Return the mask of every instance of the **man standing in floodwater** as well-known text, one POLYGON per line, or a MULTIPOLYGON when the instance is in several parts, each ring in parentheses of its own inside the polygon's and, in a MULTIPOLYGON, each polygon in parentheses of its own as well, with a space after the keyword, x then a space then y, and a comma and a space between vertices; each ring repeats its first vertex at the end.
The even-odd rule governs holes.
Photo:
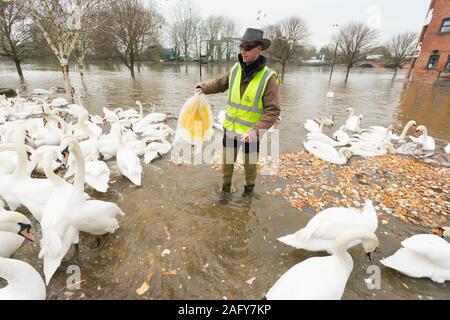
POLYGON ((244 198, 252 193, 256 182, 260 139, 265 131, 273 126, 280 115, 279 79, 277 73, 266 66, 266 58, 260 54, 271 46, 270 40, 263 38, 263 30, 248 28, 240 40, 240 53, 238 57, 239 61, 233 66, 229 72, 216 79, 202 83, 196 87, 195 92, 199 94, 213 94, 229 90, 227 107, 223 124, 224 129, 222 175, 223 180, 222 193, 231 193, 233 171, 239 148, 244 147, 244 166, 246 185, 243 194, 244 198))

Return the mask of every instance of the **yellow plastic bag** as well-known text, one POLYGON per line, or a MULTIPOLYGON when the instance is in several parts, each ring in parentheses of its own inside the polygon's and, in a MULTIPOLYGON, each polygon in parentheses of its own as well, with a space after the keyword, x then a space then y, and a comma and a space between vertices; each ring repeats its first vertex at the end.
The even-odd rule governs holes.
POLYGON ((179 114, 178 120, 177 133, 176 132, 177 137, 182 139, 188 143, 193 144, 198 144, 205 141, 208 141, 211 137, 213 133, 212 124, 212 114, 211 109, 204 95, 200 95, 196 94, 185 102, 179 114))

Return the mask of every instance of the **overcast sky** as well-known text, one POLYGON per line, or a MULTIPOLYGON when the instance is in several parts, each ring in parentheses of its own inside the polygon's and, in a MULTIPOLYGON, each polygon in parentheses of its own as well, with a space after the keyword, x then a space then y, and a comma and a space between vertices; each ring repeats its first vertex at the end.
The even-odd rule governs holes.
MULTIPOLYGON (((329 42, 333 33, 333 24, 343 25, 352 21, 366 22, 379 30, 382 39, 387 39, 394 34, 406 31, 420 32, 431 0, 293 0, 200 0, 190 0, 198 6, 203 17, 211 15, 225 15, 233 18, 238 25, 239 35, 241 36, 246 27, 261 27, 265 25, 274 23, 283 18, 294 15, 304 18, 310 26, 312 44, 319 48, 329 42), (260 14, 256 13, 261 10, 260 14)), ((156 4, 164 13, 166 17, 170 17, 170 10, 178 0, 155 0, 156 4)))

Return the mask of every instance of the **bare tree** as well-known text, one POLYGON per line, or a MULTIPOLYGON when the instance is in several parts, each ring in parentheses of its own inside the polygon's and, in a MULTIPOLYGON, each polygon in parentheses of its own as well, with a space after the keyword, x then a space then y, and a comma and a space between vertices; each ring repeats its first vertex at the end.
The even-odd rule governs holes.
POLYGON ((186 61, 190 60, 190 52, 194 47, 198 52, 199 43, 202 39, 198 38, 201 36, 198 33, 200 29, 201 22, 201 18, 198 12, 199 10, 194 5, 191 0, 179 0, 175 6, 173 10, 172 19, 172 28, 177 34, 178 39, 181 46, 181 50, 184 55, 186 61))
POLYGON ((29 43, 32 38, 31 33, 31 22, 27 16, 25 11, 19 1, 0 1, 0 56, 6 57, 12 60, 15 64, 19 77, 23 80, 24 78, 21 66, 21 62, 27 53, 27 48, 29 43))
POLYGON ((130 69, 133 78, 135 74, 134 68, 137 57, 138 59, 148 47, 154 46, 158 43, 163 22, 163 18, 152 4, 149 8, 145 8, 139 0, 125 0, 117 1, 111 0, 109 6, 108 22, 107 30, 113 37, 115 47, 125 65, 130 69))
POLYGON ((231 56, 233 52, 235 45, 232 39, 235 35, 236 29, 236 25, 234 21, 230 18, 225 18, 223 32, 223 39, 228 39, 224 43, 224 50, 225 58, 227 62, 231 61, 231 56))
POLYGON ((276 24, 268 27, 267 30, 268 37, 272 40, 272 45, 269 50, 270 58, 281 63, 282 67, 282 82, 284 79, 286 64, 301 55, 307 45, 310 36, 308 24, 301 18, 296 16, 287 18, 276 24))
POLYGON ((98 0, 26 0, 27 8, 35 24, 43 34, 48 44, 59 61, 63 74, 65 87, 69 101, 73 102, 73 89, 71 85, 69 74, 69 59, 82 28, 83 15, 91 9, 89 8, 96 4, 98 0))
POLYGON ((88 52, 96 46, 94 45, 102 45, 98 43, 96 44, 94 40, 94 36, 98 29, 106 24, 106 17, 105 13, 106 9, 106 1, 99 1, 89 8, 85 13, 82 18, 82 23, 83 27, 81 30, 75 45, 75 55, 79 70, 80 75, 83 76, 84 72, 85 59, 88 52))
POLYGON ((389 61, 395 69, 394 78, 397 73, 398 69, 402 68, 405 63, 412 58, 411 57, 416 49, 418 38, 418 34, 414 32, 407 32, 395 35, 387 42, 385 46, 387 53, 387 57, 389 61))
POLYGON ((363 61, 373 48, 378 35, 377 31, 372 29, 364 23, 351 23, 341 28, 334 37, 334 42, 338 42, 339 58, 346 66, 347 70, 345 80, 346 83, 351 69, 356 63, 363 61))
POLYGON ((218 52, 221 51, 221 44, 219 41, 221 37, 221 33, 224 27, 224 21, 223 17, 219 16, 210 16, 203 22, 203 32, 202 32, 204 40, 206 40, 208 44, 207 49, 207 56, 213 61, 218 60, 218 52))
POLYGON ((180 59, 181 49, 182 44, 181 43, 181 39, 180 39, 178 30, 175 24, 169 27, 168 38, 169 36, 169 42, 173 48, 174 50, 174 54, 177 61, 181 60, 180 59))

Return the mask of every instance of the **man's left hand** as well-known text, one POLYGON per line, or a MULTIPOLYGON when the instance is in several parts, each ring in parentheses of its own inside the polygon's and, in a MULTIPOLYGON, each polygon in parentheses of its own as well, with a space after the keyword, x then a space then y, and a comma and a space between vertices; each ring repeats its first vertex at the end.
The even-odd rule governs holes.
POLYGON ((254 131, 255 130, 250 130, 249 132, 243 135, 242 135, 240 140, 243 142, 248 143, 256 141, 256 135, 254 131))

